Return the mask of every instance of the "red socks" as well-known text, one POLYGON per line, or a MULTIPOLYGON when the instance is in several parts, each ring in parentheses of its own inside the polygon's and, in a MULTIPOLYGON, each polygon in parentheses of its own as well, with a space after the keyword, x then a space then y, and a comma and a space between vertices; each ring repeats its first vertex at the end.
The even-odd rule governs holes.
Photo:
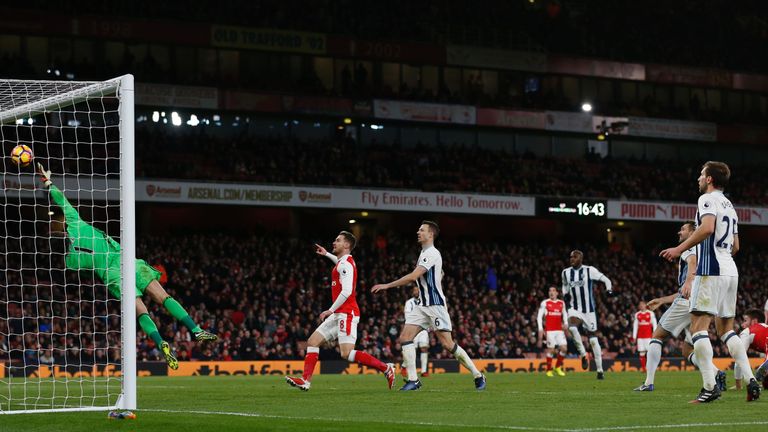
POLYGON ((551 355, 548 354, 546 358, 546 370, 548 371, 552 370, 552 363, 553 359, 551 355))
POLYGON ((645 354, 641 354, 640 357, 641 369, 644 371, 646 371, 646 364, 647 358, 645 354))
POLYGON ((319 349, 315 348, 318 352, 310 352, 309 350, 313 348, 308 348, 308 351, 305 357, 304 368, 302 378, 306 381, 310 381, 314 371, 315 366, 318 360, 319 353, 319 349))
POLYGON ((352 350, 349 356, 348 360, 353 361, 360 364, 374 368, 382 372, 385 372, 388 366, 382 362, 364 351, 352 350))
POLYGON ((557 361, 555 367, 557 367, 558 368, 563 366, 564 362, 564 356, 561 354, 563 353, 558 353, 557 357, 557 361))

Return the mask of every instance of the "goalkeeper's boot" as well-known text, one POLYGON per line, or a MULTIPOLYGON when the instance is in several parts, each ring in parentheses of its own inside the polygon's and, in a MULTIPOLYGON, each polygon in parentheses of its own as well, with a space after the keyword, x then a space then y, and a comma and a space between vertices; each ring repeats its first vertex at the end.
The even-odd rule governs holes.
POLYGON ((296 377, 286 376, 286 382, 293 387, 298 388, 303 391, 308 391, 311 385, 310 381, 307 381, 300 377, 296 377))
POLYGON ((596 379, 599 380, 604 380, 604 372, 600 371, 598 371, 597 374, 596 379))
POLYGON ((642 385, 634 389, 634 391, 643 392, 650 392, 654 391, 654 385, 652 384, 649 385, 643 384, 642 385))
POLYGON ((554 372, 551 370, 550 370, 546 372, 546 376, 549 377, 554 377, 554 372))
POLYGON ((750 402, 758 400, 760 396, 761 391, 761 387, 757 380, 752 378, 747 386, 747 401, 750 402))
POLYGON ((567 375, 566 374, 563 368, 564 367, 556 367, 554 370, 557 375, 562 377, 563 376, 567 375))
POLYGON ((418 379, 414 381, 407 381, 403 387, 401 387, 400 391, 415 391, 420 389, 422 385, 422 383, 418 379))
POLYGON ((702 388, 697 398, 688 403, 697 404, 709 403, 720 398, 721 394, 720 389, 716 386, 711 390, 707 390, 702 388))
POLYGON ((198 341, 214 341, 218 340, 218 336, 209 332, 205 330, 201 330, 195 333, 194 334, 195 340, 198 341))
POLYGON ((169 344, 164 341, 161 345, 161 349, 166 361, 170 369, 176 370, 179 366, 177 358, 175 357, 169 344))
POLYGON ((396 372, 395 374, 395 368, 393 363, 387 363, 387 368, 384 373, 388 383, 388 388, 391 390, 394 384, 396 372))
POLYGON ((726 374, 724 371, 718 370, 715 377, 716 385, 719 389, 722 392, 727 390, 726 374))
POLYGON ((481 376, 476 378, 474 378, 474 382, 476 390, 481 391, 486 389, 486 378, 484 374, 481 374, 481 376))

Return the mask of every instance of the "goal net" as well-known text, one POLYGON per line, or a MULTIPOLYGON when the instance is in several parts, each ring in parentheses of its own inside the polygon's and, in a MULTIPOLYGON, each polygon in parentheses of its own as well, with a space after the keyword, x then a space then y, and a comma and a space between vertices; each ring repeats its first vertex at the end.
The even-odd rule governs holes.
POLYGON ((88 249, 88 238, 73 242, 79 222, 52 196, 59 189, 81 220, 111 237, 122 245, 119 259, 122 290, 135 294, 134 261, 135 257, 134 206, 133 76, 127 75, 110 81, 94 82, 0 80, 0 138, 3 154, 2 163, 3 189, 0 199, 2 218, 0 225, 0 405, 0 414, 80 410, 136 409, 135 298, 133 294, 114 297, 100 276, 98 248, 88 249), (19 145, 27 145, 32 151, 34 159, 27 167, 11 159, 12 150, 19 145), (52 172, 50 189, 43 185, 37 172, 37 162, 52 172))

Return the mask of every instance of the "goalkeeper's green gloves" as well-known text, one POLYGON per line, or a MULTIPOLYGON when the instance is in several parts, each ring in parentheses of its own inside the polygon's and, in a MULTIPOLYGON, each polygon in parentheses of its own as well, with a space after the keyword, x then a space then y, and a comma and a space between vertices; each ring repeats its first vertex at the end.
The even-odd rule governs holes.
POLYGON ((52 181, 50 180, 51 176, 51 171, 44 168, 42 164, 38 162, 37 164, 39 175, 40 173, 41 180, 44 184, 47 187, 51 185, 52 181))

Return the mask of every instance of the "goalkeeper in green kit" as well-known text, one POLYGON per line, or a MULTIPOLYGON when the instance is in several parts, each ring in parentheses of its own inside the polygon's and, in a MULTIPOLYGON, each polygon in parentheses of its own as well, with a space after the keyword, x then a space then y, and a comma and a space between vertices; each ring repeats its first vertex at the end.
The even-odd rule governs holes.
MULTIPOLYGON (((117 298, 121 298, 121 280, 120 245, 102 231, 83 221, 61 191, 50 181, 51 173, 38 162, 37 167, 43 183, 49 190, 52 200, 63 210, 68 244, 65 260, 66 268, 73 271, 90 270, 107 286, 110 293, 117 298)), ((179 364, 168 343, 161 338, 157 327, 149 315, 147 308, 140 297, 147 293, 152 300, 160 304, 177 320, 190 330, 197 341, 215 341, 219 337, 200 328, 178 302, 169 295, 158 281, 161 275, 159 271, 150 266, 143 260, 137 259, 135 263, 136 281, 136 314, 140 326, 162 351, 170 368, 177 369, 179 364)))

